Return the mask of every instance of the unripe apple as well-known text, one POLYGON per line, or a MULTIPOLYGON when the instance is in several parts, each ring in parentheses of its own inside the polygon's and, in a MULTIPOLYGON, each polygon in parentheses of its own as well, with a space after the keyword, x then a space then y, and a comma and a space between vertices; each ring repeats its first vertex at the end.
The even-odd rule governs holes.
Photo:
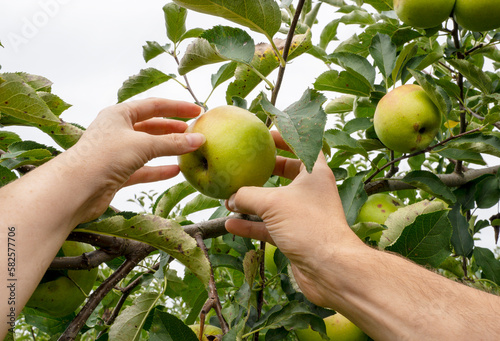
POLYGON ((202 115, 193 123, 189 126, 186 132, 201 133, 205 136, 206 142, 196 151, 179 156, 178 160, 181 171, 189 183, 203 194, 214 198, 227 199, 240 188, 244 186, 263 186, 273 172, 276 158, 276 150, 273 138, 265 124, 253 114, 246 110, 235 106, 221 106, 208 111, 202 115))
MULTIPOLYGON (((372 222, 380 224, 384 224, 388 216, 399 208, 404 206, 403 202, 397 198, 385 193, 377 193, 369 196, 367 200, 360 209, 358 216, 355 223, 366 222, 372 222)), ((373 233, 370 237, 372 240, 379 241, 383 231, 373 233)))
MULTIPOLYGON (((223 334, 221 329, 215 326, 205 324, 204 327, 203 333, 203 337, 202 341, 208 341, 210 340, 206 337, 209 336, 214 336, 221 335, 223 334)), ((198 338, 200 334, 200 326, 199 324, 195 324, 193 325, 189 325, 189 328, 195 333, 198 338)), ((216 339, 210 339, 213 340, 218 340, 216 339)))
POLYGON ((417 28, 430 28, 438 26, 448 18, 451 14, 456 0, 394 0, 394 9, 400 20, 407 24, 417 28))
MULTIPOLYGON (((363 341, 368 340, 368 336, 363 331, 341 314, 337 313, 324 319, 326 327, 326 333, 330 340, 341 341, 363 341)), ((309 327, 308 329, 301 329, 295 331, 300 341, 324 341, 319 333, 313 330, 309 327)))
POLYGON ((437 107, 426 93, 419 85, 408 84, 398 87, 391 91, 382 98, 378 104, 374 116, 374 128, 378 137, 385 146, 395 151, 403 153, 409 153, 419 151, 427 148, 437 135, 441 124, 441 113, 437 107))
MULTIPOLYGON (((93 287, 97 277, 98 267, 90 270, 68 270, 65 275, 63 272, 48 270, 25 306, 57 318, 66 316, 73 312, 82 304, 93 287)), ((76 256, 95 250, 91 245, 73 241, 65 241, 61 248, 60 254, 67 257, 76 256)))
POLYGON ((486 31, 493 30, 500 27, 500 0, 456 0, 456 3, 454 11, 455 20, 464 28, 471 31, 486 31))

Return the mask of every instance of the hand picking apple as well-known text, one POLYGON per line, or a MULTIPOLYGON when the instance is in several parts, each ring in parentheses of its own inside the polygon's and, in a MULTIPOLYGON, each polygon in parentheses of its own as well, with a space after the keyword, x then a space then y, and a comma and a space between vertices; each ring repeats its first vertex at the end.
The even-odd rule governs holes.
POLYGON ((186 133, 202 133, 207 141, 196 151, 182 155, 178 157, 180 170, 191 185, 205 195, 216 198, 227 199, 242 186, 262 186, 269 179, 275 166, 276 150, 273 139, 266 125, 251 112, 235 106, 221 106, 208 111, 202 115, 187 128, 186 133))

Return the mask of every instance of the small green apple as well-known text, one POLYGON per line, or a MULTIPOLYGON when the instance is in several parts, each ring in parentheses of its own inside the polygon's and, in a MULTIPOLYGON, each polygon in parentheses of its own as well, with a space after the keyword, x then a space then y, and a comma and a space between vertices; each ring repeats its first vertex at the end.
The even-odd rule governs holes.
MULTIPOLYGON (((25 306, 57 318, 68 315, 73 312, 82 304, 93 287, 97 277, 98 267, 90 270, 68 270, 65 275, 63 272, 48 270, 25 306)), ((79 256, 86 252, 90 252, 96 250, 91 245, 73 241, 66 241, 62 246, 59 255, 70 257, 73 256, 79 256)))
MULTIPOLYGON (((341 341, 363 341, 368 340, 368 336, 363 331, 341 314, 337 313, 324 319, 326 327, 326 333, 330 340, 341 341)), ((301 329, 295 331, 300 341, 324 341, 319 333, 313 330, 309 327, 308 329, 301 329)))
POLYGON ((453 10, 455 4, 455 0, 394 0, 394 9, 400 20, 407 24, 417 28, 430 28, 438 26, 448 18, 449 18, 453 10))
MULTIPOLYGON (((215 338, 217 335, 221 335, 223 334, 221 329, 215 326, 205 324, 204 327, 203 333, 203 337, 202 341, 207 341, 218 340, 215 338), (210 340, 207 336, 211 336, 210 340)), ((200 334, 200 326, 199 324, 195 324, 193 325, 189 325, 189 328, 195 333, 198 338, 200 334)))
POLYGON ((196 151, 179 156, 179 166, 187 181, 201 193, 214 198, 227 199, 241 187, 246 186, 263 186, 273 172, 276 158, 276 150, 273 138, 265 124, 253 114, 246 110, 235 106, 221 106, 208 111, 199 117, 185 132, 203 133, 207 141, 196 151))
MULTIPOLYGON (((366 222, 374 222, 380 224, 384 224, 388 216, 404 205, 402 201, 388 194, 382 193, 377 193, 369 196, 367 200, 360 209, 358 216, 355 223, 366 222)), ((379 241, 383 231, 379 231, 370 235, 371 240, 379 241)))
POLYGON ((274 261, 274 255, 277 248, 277 247, 269 243, 266 243, 265 252, 265 256, 264 260, 265 264, 265 268, 273 275, 277 275, 277 267, 274 261))
POLYGON ((464 28, 471 31, 486 31, 493 30, 500 27, 500 0, 456 0, 454 15, 456 21, 464 28))
POLYGON ((409 153, 419 151, 427 148, 436 136, 441 125, 441 114, 439 110, 426 93, 420 86, 412 84, 409 84, 398 87, 391 91, 382 98, 378 104, 374 116, 374 128, 378 137, 385 146, 395 151, 403 153, 409 153))

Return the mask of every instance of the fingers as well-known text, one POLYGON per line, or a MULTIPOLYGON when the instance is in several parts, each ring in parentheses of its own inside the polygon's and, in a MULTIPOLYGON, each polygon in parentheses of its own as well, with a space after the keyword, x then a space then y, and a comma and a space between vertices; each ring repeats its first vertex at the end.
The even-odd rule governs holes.
POLYGON ((292 152, 292 151, 289 146, 288 146, 279 132, 275 130, 271 130, 270 132, 274 140, 276 147, 282 150, 292 152))
POLYGON ((182 133, 184 134, 175 133, 173 134, 154 136, 156 135, 148 135, 152 155, 149 156, 149 159, 162 156, 166 156, 179 155, 194 151, 200 147, 206 140, 203 134, 197 133, 182 133))
POLYGON ((148 98, 150 99, 138 100, 120 104, 126 108, 131 118, 133 123, 140 122, 155 117, 176 117, 189 118, 198 116, 201 112, 202 108, 192 103, 181 101, 172 100, 160 98, 148 98))
POLYGON ((185 131, 188 125, 182 121, 167 119, 157 119, 153 118, 145 121, 139 122, 134 125, 134 130, 143 132, 148 133, 154 135, 161 135, 173 133, 181 133, 185 131))
POLYGON ((145 166, 141 168, 131 175, 127 182, 122 186, 124 187, 140 183, 154 182, 168 179, 173 177, 180 173, 179 167, 176 165, 168 165, 164 166, 157 166, 155 167, 145 166))
POLYGON ((226 229, 228 232, 242 237, 256 239, 274 244, 274 243, 264 223, 262 222, 254 222, 246 220, 240 219, 228 219, 225 224, 226 229))
POLYGON ((273 174, 293 180, 300 172, 302 168, 302 162, 297 159, 293 159, 277 156, 276 161, 275 167, 273 173, 273 174))

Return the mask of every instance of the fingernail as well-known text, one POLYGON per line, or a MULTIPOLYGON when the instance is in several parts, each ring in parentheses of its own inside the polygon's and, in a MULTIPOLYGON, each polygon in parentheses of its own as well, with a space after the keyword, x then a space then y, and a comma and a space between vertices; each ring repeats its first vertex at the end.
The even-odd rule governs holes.
POLYGON ((205 113, 205 111, 204 107, 200 106, 200 111, 199 115, 201 115, 205 113))
POLYGON ((237 211, 235 203, 235 194, 233 194, 227 201, 227 206, 228 210, 232 211, 233 212, 237 212, 237 211))
POLYGON ((205 143, 206 139, 204 135, 199 133, 188 133, 190 134, 186 134, 186 139, 188 143, 191 147, 198 147, 205 143))

